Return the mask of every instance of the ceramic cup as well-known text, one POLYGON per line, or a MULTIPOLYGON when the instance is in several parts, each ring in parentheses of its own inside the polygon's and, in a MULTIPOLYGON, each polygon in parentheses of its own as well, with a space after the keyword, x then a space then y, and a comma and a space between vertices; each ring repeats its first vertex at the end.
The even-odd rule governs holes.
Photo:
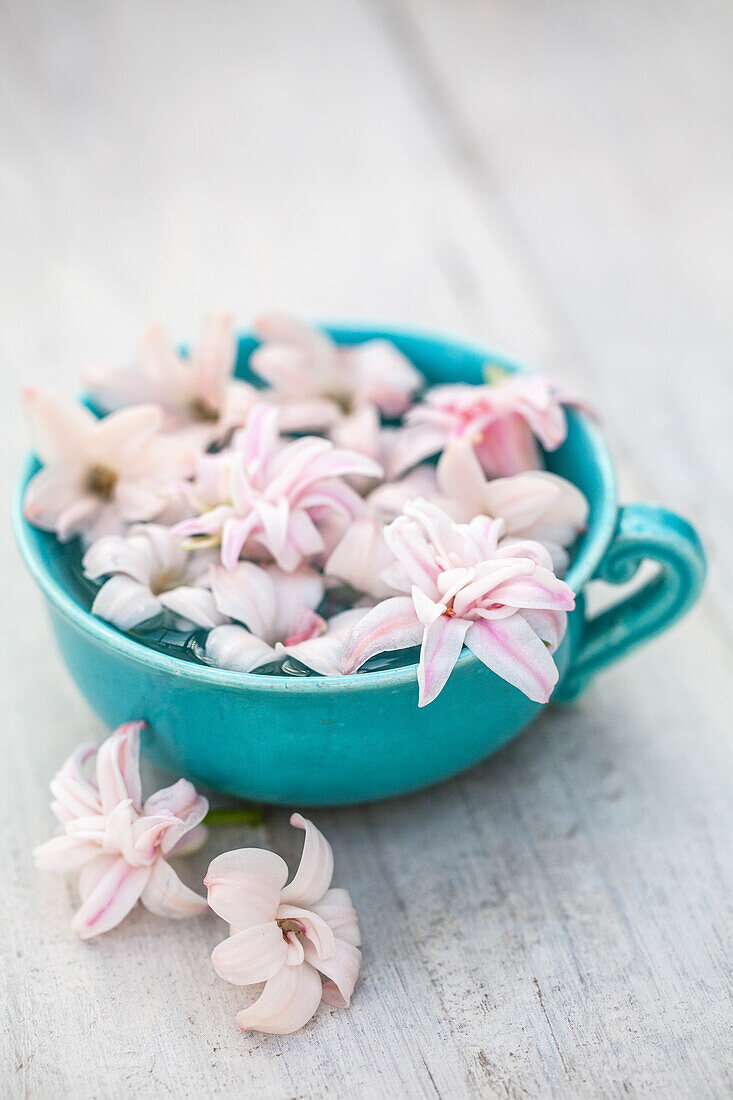
MULTIPOLYGON (((411 792, 444 779, 480 761, 518 734, 542 709, 464 650, 443 692, 431 705, 417 709, 416 665, 337 678, 312 677, 292 678, 236 673, 187 662, 145 646, 89 613, 65 554, 53 536, 29 526, 22 516, 22 492, 38 465, 31 456, 18 482, 14 515, 17 538, 28 567, 45 596, 59 650, 77 686, 97 714, 111 728, 129 719, 145 719, 150 726, 143 738, 143 751, 166 769, 232 795, 266 802, 312 806, 363 802, 411 792)), ((590 500, 589 528, 579 541, 566 579, 578 595, 576 610, 570 614, 567 634, 555 657, 561 676, 552 701, 567 702, 579 694, 598 671, 671 625, 696 601, 706 572, 704 554, 696 532, 684 519, 657 505, 640 503, 618 506, 613 464, 599 428, 582 414, 570 410, 568 438, 559 450, 546 456, 548 468, 574 482, 590 500), (643 561, 658 562, 659 570, 642 587, 593 619, 586 618, 584 593, 595 578, 614 584, 630 581, 643 561)), ((480 382, 486 362, 513 370, 524 369, 487 350, 450 339, 391 328, 327 326, 338 343, 351 344, 379 336, 392 340, 432 383, 480 382)), ((247 362, 256 342, 245 335, 240 340, 237 374, 247 378, 247 362)))

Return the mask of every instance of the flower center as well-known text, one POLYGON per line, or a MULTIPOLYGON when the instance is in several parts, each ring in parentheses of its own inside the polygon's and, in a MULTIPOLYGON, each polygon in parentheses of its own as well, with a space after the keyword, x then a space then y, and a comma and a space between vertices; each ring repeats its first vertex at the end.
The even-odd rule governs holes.
POLYGON ((106 502, 112 501, 118 478, 116 471, 102 464, 94 464, 87 472, 85 488, 91 494, 106 502))
POLYGON ((181 577, 175 570, 170 570, 161 572, 152 578, 150 585, 150 589, 153 595, 159 595, 179 586, 181 582, 181 577))
POLYGON ((281 930, 284 939, 288 939, 288 933, 293 933, 296 935, 305 934, 305 931, 302 925, 297 920, 290 918, 285 919, 281 918, 276 920, 277 925, 281 930))
POLYGON ((189 412, 193 419, 199 422, 209 423, 218 421, 219 415, 217 411, 207 404, 200 398, 193 398, 189 404, 189 412))

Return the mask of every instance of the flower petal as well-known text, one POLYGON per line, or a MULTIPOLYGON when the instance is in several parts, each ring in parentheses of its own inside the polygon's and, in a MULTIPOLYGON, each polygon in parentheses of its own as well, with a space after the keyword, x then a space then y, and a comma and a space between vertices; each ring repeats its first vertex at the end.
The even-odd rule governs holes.
POLYGON ((277 609, 276 575, 252 562, 239 562, 232 571, 220 566, 214 567, 211 572, 211 585, 216 605, 220 612, 245 625, 254 635, 269 641, 276 641, 274 625, 277 609))
POLYGON ((466 636, 466 645, 487 667, 528 696, 532 701, 547 703, 558 678, 558 672, 549 650, 519 611, 507 618, 481 621, 472 624, 466 636))
POLYGON ((109 814, 122 800, 131 799, 135 810, 141 809, 141 787, 139 769, 139 754, 140 732, 145 726, 145 722, 139 721, 125 723, 117 728, 110 737, 105 740, 98 750, 96 760, 96 774, 103 814, 109 814))
POLYGON ((299 643, 284 646, 286 652, 320 675, 337 676, 343 675, 342 666, 342 655, 346 637, 367 611, 362 608, 355 608, 338 614, 329 621, 326 633, 299 643))
POLYGON ((74 533, 74 517, 79 517, 77 506, 80 500, 84 502, 81 522, 96 506, 96 502, 85 495, 79 472, 75 468, 64 466, 47 466, 38 471, 29 482, 25 492, 23 507, 24 515, 28 522, 44 530, 57 531, 61 528, 60 541, 67 541, 74 533), (71 525, 67 522, 69 515, 72 520, 71 525))
POLYGON ((161 612, 162 606, 160 599, 152 593, 149 587, 123 574, 116 574, 103 584, 97 593, 92 605, 92 613, 123 630, 129 630, 153 618, 161 612))
POLYGON ((442 615, 425 629, 417 675, 419 690, 418 707, 425 706, 435 699, 444 686, 461 652, 466 634, 472 623, 456 616, 442 615))
POLYGON ((84 774, 84 767, 88 762, 96 757, 97 749, 95 745, 87 743, 81 745, 70 755, 52 781, 50 787, 53 797, 65 812, 64 823, 74 817, 101 813, 101 805, 98 789, 84 774))
POLYGON ((357 622, 347 638, 343 652, 343 671, 348 674, 355 671, 370 658, 380 653, 408 648, 420 643, 424 629, 417 619, 412 599, 406 596, 398 596, 385 600, 369 611, 357 622))
POLYGON ((358 948, 336 937, 334 954, 326 960, 318 956, 312 944, 306 941, 304 948, 306 962, 318 969, 329 981, 323 984, 321 995, 324 1002, 336 1008, 348 1008, 358 976, 361 963, 361 952, 358 948))
POLYGON ((207 658, 213 661, 218 667, 239 672, 249 672, 278 659, 278 652, 265 641, 237 625, 222 625, 214 628, 207 637, 205 650, 207 658))
POLYGON ((142 813, 146 816, 154 816, 165 813, 173 815, 180 820, 180 824, 172 827, 166 832, 161 844, 162 854, 168 854, 186 834, 200 824, 208 811, 208 800, 199 794, 193 784, 182 778, 169 787, 161 789, 149 797, 144 804, 142 813))
POLYGON ((217 609, 213 593, 204 587, 196 585, 181 585, 159 595, 158 599, 161 606, 197 626, 210 629, 226 622, 226 616, 217 609))
POLYGON ((323 898, 312 906, 312 911, 322 917, 330 926, 336 937, 349 943, 356 947, 361 946, 361 938, 357 915, 352 903, 348 891, 342 888, 332 888, 327 891, 323 898))
POLYGON ((335 944, 334 933, 324 918, 320 916, 311 910, 288 904, 280 904, 277 913, 277 920, 295 920, 301 927, 305 937, 312 944, 317 958, 324 959, 332 957, 335 951, 335 944))
POLYGON ((174 870, 164 859, 158 859, 153 865, 150 877, 141 894, 141 902, 151 912, 159 916, 171 919, 179 919, 197 915, 207 910, 209 905, 205 899, 183 884, 174 870))
POLYGON ((217 945, 211 955, 212 963, 217 974, 226 981, 236 985, 247 985, 269 980, 285 966, 288 953, 288 944, 275 920, 252 926, 231 936, 217 945))
POLYGON ((84 940, 107 931, 119 924, 135 905, 150 877, 151 867, 131 867, 123 857, 119 857, 112 864, 83 903, 72 920, 72 929, 84 940))
POLYGON ((319 830, 309 820, 295 812, 290 819, 290 824, 305 831, 304 846, 299 866, 293 879, 281 892, 281 902, 309 908, 313 904, 321 900, 330 886, 334 865, 333 854, 330 844, 319 830))
POLYGON ((226 852, 216 857, 209 866, 204 882, 208 889, 208 900, 210 907, 223 919, 241 930, 274 919, 280 899, 281 890, 288 876, 287 866, 281 857, 272 852, 256 848, 247 848, 226 852))
POLYGON ((322 984, 318 972, 306 962, 298 966, 286 966, 268 980, 262 993, 255 1003, 237 1014, 237 1023, 241 1030, 253 1030, 273 1034, 290 1034, 300 1029, 311 1019, 320 1004, 322 993, 322 984))
POLYGON ((63 393, 58 393, 44 386, 25 388, 23 395, 25 411, 29 424, 34 449, 43 463, 53 463, 61 461, 78 461, 84 453, 91 432, 97 421, 91 411, 63 393))
POLYGON ((33 851, 34 862, 37 868, 44 871, 50 871, 62 873, 77 871, 87 863, 99 855, 101 850, 98 844, 83 838, 63 834, 55 837, 36 847, 33 851))

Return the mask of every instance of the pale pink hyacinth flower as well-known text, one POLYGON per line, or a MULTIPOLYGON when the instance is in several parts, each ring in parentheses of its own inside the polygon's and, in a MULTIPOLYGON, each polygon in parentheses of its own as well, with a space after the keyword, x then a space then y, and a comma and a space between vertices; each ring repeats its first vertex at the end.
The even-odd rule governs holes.
POLYGON ((363 500, 343 479, 349 475, 381 476, 381 467, 365 456, 336 448, 327 440, 311 437, 283 443, 278 430, 279 408, 263 402, 253 407, 244 429, 235 434, 231 451, 202 457, 199 463, 199 482, 192 487, 183 486, 194 504, 199 499, 203 514, 175 525, 171 534, 185 538, 202 535, 208 542, 221 542, 221 560, 226 569, 234 569, 245 545, 253 543, 267 552, 281 569, 292 573, 303 561, 322 552, 325 544, 314 520, 325 508, 348 517, 365 513, 363 500))
POLYGON ((71 398, 40 386, 24 391, 25 407, 31 430, 33 446, 44 467, 31 480, 25 493, 24 512, 27 521, 45 530, 54 531, 62 543, 81 533, 87 543, 104 534, 122 533, 131 522, 152 520, 167 506, 161 490, 173 479, 187 476, 193 468, 194 453, 188 445, 159 434, 162 417, 159 407, 148 405, 122 410, 100 419, 71 398))
POLYGON ((566 612, 574 607, 574 592, 553 574, 549 552, 537 542, 504 539, 504 522, 479 515, 468 524, 456 524, 439 507, 422 500, 405 506, 405 513, 385 529, 385 537, 399 564, 388 572, 393 587, 412 594, 387 599, 365 614, 353 629, 344 647, 343 670, 350 674, 377 653, 422 645, 418 669, 419 707, 432 702, 442 690, 465 644, 491 670, 535 701, 547 703, 559 676, 552 656, 566 630, 566 612))
POLYGON ((144 722, 129 722, 119 727, 97 750, 93 745, 82 745, 69 758, 51 783, 52 809, 64 831, 34 850, 35 863, 40 870, 78 874, 78 888, 81 904, 72 921, 72 929, 84 940, 108 931, 120 923, 139 900, 152 914, 177 919, 197 915, 207 910, 207 901, 182 883, 166 858, 194 850, 204 842, 205 830, 200 824, 208 811, 208 801, 184 778, 142 801, 139 767, 139 738, 144 722), (95 775, 90 779, 85 772, 93 762, 95 775))
POLYGON ((288 867, 279 855, 262 849, 250 848, 227 852, 213 859, 204 880, 211 909, 230 924, 231 935, 214 949, 211 960, 218 975, 230 983, 245 986, 266 982, 259 999, 236 1015, 239 1028, 274 1034, 290 1034, 300 1029, 313 1017, 321 1001, 335 1008, 348 1008, 361 965, 359 922, 347 890, 330 887, 334 864, 331 845, 312 823, 296 813, 289 819, 292 825, 305 831, 305 843, 297 873, 287 886, 288 867))
POLYGON ((381 484, 365 498, 369 514, 346 523, 340 538, 325 562, 324 571, 327 575, 343 581, 356 591, 363 593, 378 601, 394 594, 394 590, 383 578, 382 574, 394 561, 394 555, 384 539, 384 527, 400 514, 405 504, 414 499, 438 499, 438 491, 435 468, 431 466, 419 466, 412 470, 399 481, 381 484))
POLYGON ((378 457, 373 448, 380 415, 396 418, 404 413, 423 384, 423 378, 404 355, 387 339, 372 339, 353 346, 339 346, 324 332, 295 319, 272 314, 262 316, 255 321, 254 331, 263 343, 250 356, 250 368, 271 385, 283 404, 282 430, 337 430, 342 438, 353 432, 355 441, 348 447, 378 457))
POLYGON ((143 403, 158 404, 164 412, 164 429, 168 431, 192 427, 200 431, 202 442, 215 438, 231 427, 242 423, 248 409, 257 399, 257 389, 232 377, 236 362, 237 343, 232 316, 226 313, 215 313, 205 319, 198 340, 187 357, 177 351, 161 326, 151 324, 144 334, 136 360, 131 364, 113 369, 91 368, 86 373, 85 380, 96 403, 107 411, 143 403))
POLYGON ((105 536, 96 541, 86 552, 82 564, 86 576, 94 580, 107 577, 96 595, 92 605, 92 613, 124 630, 129 630, 166 612, 174 627, 184 630, 194 626, 212 628, 226 621, 226 617, 217 609, 210 583, 211 568, 219 558, 215 550, 185 550, 180 540, 172 538, 168 527, 151 523, 133 526, 126 536, 105 536))
POLYGON ((219 667, 235 671, 249 672, 291 656, 320 675, 341 675, 341 653, 346 636, 364 612, 363 608, 346 610, 326 621, 314 611, 324 596, 324 577, 305 566, 290 575, 275 566, 261 567, 251 562, 240 562, 232 572, 218 566, 212 573, 212 590, 218 609, 236 622, 214 627, 206 639, 206 656, 219 667))
POLYGON ((487 480, 470 439, 463 437, 450 443, 441 456, 437 466, 437 486, 445 502, 442 506, 455 520, 468 523, 475 515, 486 515, 504 520, 508 537, 528 538, 542 543, 550 552, 556 574, 564 572, 569 562, 567 550, 587 527, 589 512, 588 501, 580 490, 566 479, 544 470, 535 470, 516 474, 510 477, 487 480))
POLYGON ((422 402, 407 412, 405 428, 398 438, 391 454, 388 475, 393 477, 430 456, 441 453, 451 441, 467 435, 471 440, 487 477, 504 477, 542 466, 537 440, 548 452, 557 449, 567 437, 566 406, 579 404, 574 398, 564 392, 551 380, 539 375, 502 373, 494 384, 478 385, 459 383, 432 387, 422 402))

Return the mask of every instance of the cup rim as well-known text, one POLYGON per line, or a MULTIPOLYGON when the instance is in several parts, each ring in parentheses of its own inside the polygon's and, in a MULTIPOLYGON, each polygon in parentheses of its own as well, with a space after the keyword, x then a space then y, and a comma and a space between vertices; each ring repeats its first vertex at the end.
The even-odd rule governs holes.
MULTIPOLYGON (((246 674, 190 662, 156 651, 119 630, 80 605, 49 573, 32 528, 23 514, 23 497, 37 461, 32 451, 24 461, 16 481, 12 512, 16 540, 30 573, 53 608, 81 631, 126 659, 135 661, 160 672, 227 690, 285 693, 301 696, 324 690, 335 692, 366 691, 400 687, 416 681, 417 662, 395 668, 337 676, 278 677, 251 672, 246 674)), ((584 413, 570 408, 568 415, 571 421, 576 421, 589 438, 604 490, 601 506, 592 524, 580 539, 584 552, 572 562, 564 579, 578 595, 596 571, 612 538, 618 506, 615 468, 607 444, 597 424, 584 413)), ((532 373, 524 364, 491 348, 434 331, 379 323, 338 321, 318 324, 339 342, 346 344, 377 338, 406 340, 497 362, 513 371, 532 373)), ((455 666, 462 669, 480 663, 471 651, 465 648, 455 666)), ((253 337, 247 330, 239 333, 239 342, 253 337)))

